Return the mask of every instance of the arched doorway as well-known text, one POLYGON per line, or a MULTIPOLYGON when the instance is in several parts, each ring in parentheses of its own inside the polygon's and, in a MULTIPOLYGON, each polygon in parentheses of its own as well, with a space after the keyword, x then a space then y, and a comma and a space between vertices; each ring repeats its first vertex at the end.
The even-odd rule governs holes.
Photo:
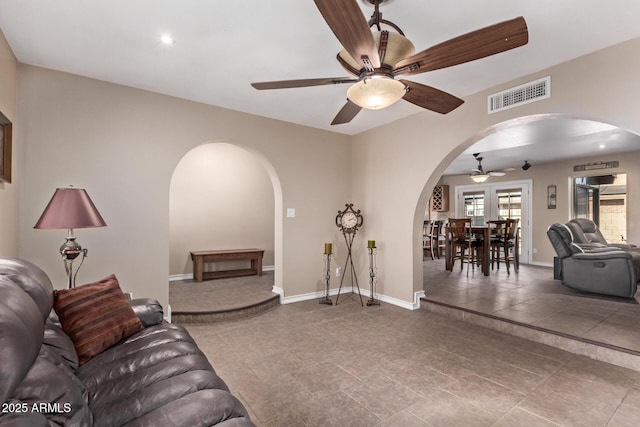
MULTIPOLYGON (((191 251, 257 248, 264 250, 262 277, 252 276, 258 280, 246 284, 261 286, 260 291, 271 293, 273 287, 279 287, 282 231, 278 224, 281 220, 281 192, 278 178, 270 164, 258 153, 228 142, 210 142, 198 146, 187 152, 176 166, 170 183, 170 282, 182 281, 193 282, 191 251)), ((187 298, 181 296, 179 302, 170 285, 170 303, 174 312, 190 310, 201 311, 216 308, 204 298, 196 296, 187 298)), ((210 266, 207 268, 225 270, 239 268, 248 261, 231 261, 210 266)), ((244 291, 250 304, 261 298, 259 293, 244 291)), ((242 305, 242 293, 235 293, 233 304, 242 305)), ((215 290, 221 289, 222 285, 216 284, 215 290)), ((204 287, 194 287, 198 292, 204 287)))
MULTIPOLYGON (((431 185, 448 185, 450 196, 465 194, 455 188, 472 183, 469 174, 474 165, 473 153, 482 152, 485 158, 505 158, 507 163, 485 164, 487 170, 511 167, 515 169, 501 177, 489 177, 487 182, 492 182, 497 186, 504 182, 528 179, 532 181, 531 238, 530 265, 523 266, 525 273, 507 275, 504 270, 486 277, 477 271, 467 274, 458 268, 450 273, 442 268, 427 268, 431 258, 425 258, 423 273, 424 290, 428 299, 469 312, 478 313, 514 323, 524 324, 585 339, 593 339, 595 335, 587 336, 577 328, 571 330, 566 319, 570 316, 562 311, 571 305, 579 312, 587 312, 598 296, 578 294, 569 290, 553 279, 553 258, 555 254, 546 235, 547 226, 555 222, 564 223, 574 216, 573 203, 573 188, 576 176, 603 176, 603 169, 609 175, 625 175, 631 180, 640 176, 640 135, 600 121, 557 114, 545 114, 514 119, 492 127, 468 140, 464 145, 463 152, 449 165, 441 165, 442 176, 429 178, 431 185), (439 295, 438 284, 442 285, 443 292, 439 295), (555 197, 549 199, 551 188, 555 197), (531 166, 523 167, 526 161, 531 166)), ((629 243, 640 240, 640 227, 632 215, 627 215, 626 225, 629 243)), ((628 186, 625 199, 631 212, 640 207, 640 190, 628 186)), ((464 215, 454 207, 459 200, 450 200, 448 212, 436 213, 444 219, 464 215)), ((637 302, 631 301, 605 301, 612 313, 621 308, 637 302)), ((418 206, 428 212, 428 204, 418 206)), ((620 343, 604 341, 611 344, 624 346, 620 343)), ((587 321, 579 326, 586 328, 587 321)))

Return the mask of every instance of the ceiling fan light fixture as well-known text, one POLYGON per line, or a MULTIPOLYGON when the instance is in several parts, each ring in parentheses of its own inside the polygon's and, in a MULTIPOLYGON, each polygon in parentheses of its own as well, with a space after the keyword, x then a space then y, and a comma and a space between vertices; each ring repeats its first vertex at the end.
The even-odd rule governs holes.
POLYGON ((476 175, 471 175, 471 179, 476 183, 482 183, 486 181, 489 177, 489 175, 487 174, 478 174, 476 175))
POLYGON ((400 100, 406 93, 406 86, 401 82, 389 77, 373 77, 371 78, 366 78, 354 84, 348 89, 347 94, 348 99, 362 108, 375 110, 385 108, 400 100))

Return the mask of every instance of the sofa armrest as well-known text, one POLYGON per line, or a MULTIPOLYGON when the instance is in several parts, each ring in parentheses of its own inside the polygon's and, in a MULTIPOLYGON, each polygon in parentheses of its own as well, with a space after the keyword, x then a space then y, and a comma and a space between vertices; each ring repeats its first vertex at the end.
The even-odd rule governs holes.
POLYGON ((611 249, 603 251, 592 251, 576 254, 572 256, 577 260, 582 260, 595 261, 600 260, 623 259, 631 259, 632 255, 627 252, 619 250, 614 250, 611 249))
POLYGON ((139 318, 145 328, 162 323, 163 319, 163 309, 161 305, 157 300, 149 298, 140 298, 129 301, 135 313, 139 318))
POLYGON ((637 246, 633 244, 621 243, 608 243, 608 246, 613 248, 617 248, 623 250, 632 250, 637 248, 637 246))
POLYGON ((590 251, 596 252, 601 251, 603 252, 615 250, 619 250, 619 248, 612 247, 598 243, 576 243, 574 244, 578 246, 585 252, 592 252, 590 251))

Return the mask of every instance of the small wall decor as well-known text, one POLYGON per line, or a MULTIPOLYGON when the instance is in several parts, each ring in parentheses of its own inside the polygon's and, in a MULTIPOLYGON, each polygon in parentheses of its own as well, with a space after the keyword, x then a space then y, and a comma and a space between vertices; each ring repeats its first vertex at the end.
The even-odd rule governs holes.
POLYGON ((12 124, 10 120, 0 112, 0 181, 11 182, 12 148, 12 124))
POLYGON ((619 161, 609 161, 607 162, 600 162, 590 163, 579 165, 575 165, 573 169, 575 173, 576 172, 588 171, 595 170, 604 169, 619 168, 619 161))
POLYGON ((430 201, 431 206, 430 210, 438 212, 445 212, 449 211, 449 185, 438 185, 434 187, 430 201))
POLYGON ((551 185, 548 185, 547 192, 547 204, 548 209, 556 209, 556 194, 557 188, 555 184, 551 185))

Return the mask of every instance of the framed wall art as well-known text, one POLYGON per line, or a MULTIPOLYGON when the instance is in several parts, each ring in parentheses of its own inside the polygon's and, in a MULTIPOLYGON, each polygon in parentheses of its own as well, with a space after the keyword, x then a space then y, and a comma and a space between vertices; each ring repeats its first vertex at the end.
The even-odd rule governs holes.
POLYGON ((548 209, 556 209, 557 204, 556 203, 556 198, 557 186, 555 185, 548 185, 547 190, 547 204, 548 209))
POLYGON ((12 123, 5 115, 0 112, 0 181, 11 182, 12 148, 12 123))

